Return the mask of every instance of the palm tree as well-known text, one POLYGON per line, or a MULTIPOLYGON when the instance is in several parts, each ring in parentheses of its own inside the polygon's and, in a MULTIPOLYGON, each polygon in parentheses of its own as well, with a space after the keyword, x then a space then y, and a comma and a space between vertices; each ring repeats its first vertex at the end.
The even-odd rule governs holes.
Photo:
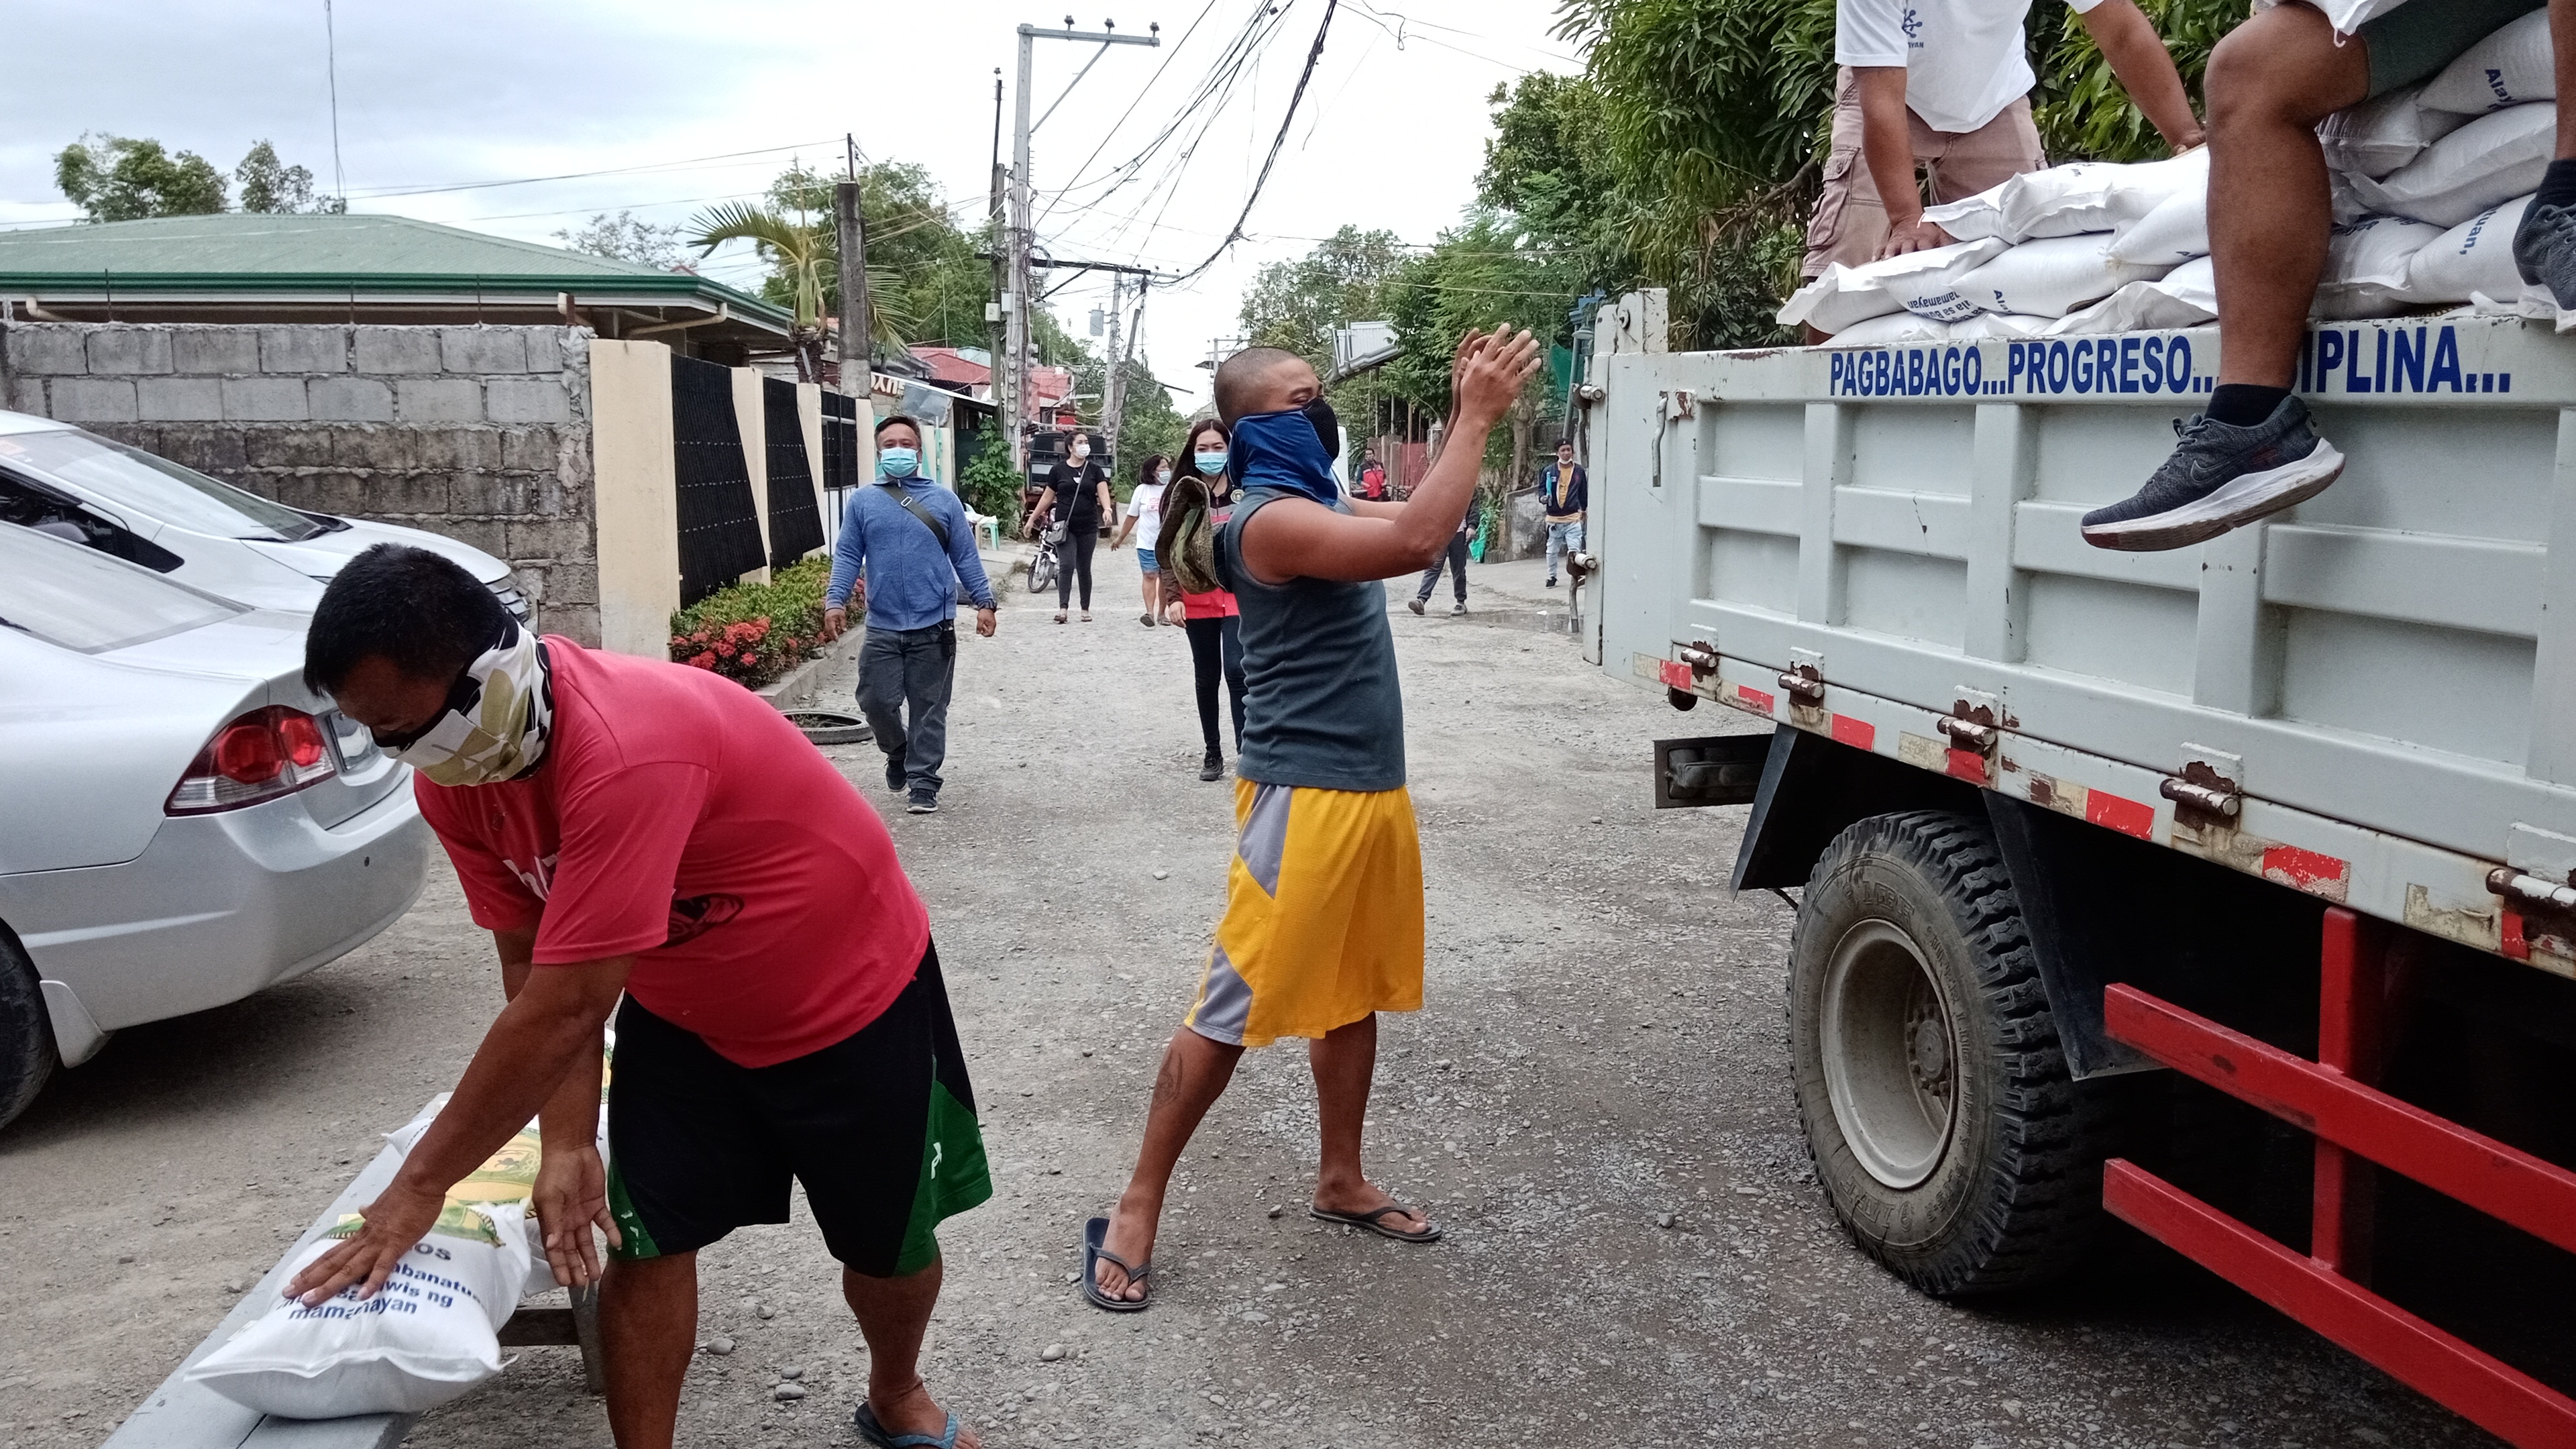
MULTIPOLYGON (((686 243, 706 254, 727 241, 748 240, 791 292, 794 318, 790 336, 801 381, 819 381, 825 331, 822 320, 828 292, 836 290, 839 268, 837 227, 828 220, 807 220, 808 215, 730 202, 713 207, 693 219, 686 243)), ((873 341, 898 350, 906 346, 902 332, 912 321, 907 310, 886 300, 897 293, 897 280, 889 269, 871 268, 866 279, 873 341)))

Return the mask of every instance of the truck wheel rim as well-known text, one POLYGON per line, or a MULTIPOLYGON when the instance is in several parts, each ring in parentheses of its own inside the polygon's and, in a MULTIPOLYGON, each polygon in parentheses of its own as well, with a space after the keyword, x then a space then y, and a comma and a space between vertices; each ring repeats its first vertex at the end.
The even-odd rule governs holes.
POLYGON ((1951 1015, 1937 981, 1909 936, 1889 921, 1873 920, 1858 924, 1837 943, 1827 967, 1822 1000, 1821 1046, 1828 1096, 1840 1133, 1865 1171, 1884 1186, 1905 1191, 1931 1177, 1946 1151, 1956 1107, 1958 1050, 1951 1015))

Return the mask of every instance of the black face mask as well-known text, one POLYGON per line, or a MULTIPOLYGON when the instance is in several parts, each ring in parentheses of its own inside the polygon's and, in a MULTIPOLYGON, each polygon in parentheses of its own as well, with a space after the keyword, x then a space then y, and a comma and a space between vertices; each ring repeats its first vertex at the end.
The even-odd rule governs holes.
POLYGON ((1314 429, 1327 456, 1338 460, 1341 454, 1341 439, 1337 416, 1326 398, 1319 393, 1302 411, 1314 429))
MULTIPOLYGON (((1340 458, 1341 438, 1337 415, 1325 397, 1320 394, 1299 410, 1313 429, 1327 457, 1336 460, 1340 458)), ((1230 448, 1225 473, 1229 486, 1241 482, 1240 461, 1245 454, 1240 450, 1230 448)))

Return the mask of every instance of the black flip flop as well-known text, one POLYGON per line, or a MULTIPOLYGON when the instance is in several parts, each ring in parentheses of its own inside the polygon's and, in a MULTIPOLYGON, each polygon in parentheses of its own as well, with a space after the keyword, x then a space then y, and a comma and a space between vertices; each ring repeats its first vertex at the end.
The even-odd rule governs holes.
POLYGON ((1444 1229, 1426 1218, 1424 1228, 1416 1232, 1406 1232, 1387 1227, 1383 1220, 1388 1216, 1413 1211, 1399 1204, 1391 1203, 1378 1209, 1363 1213, 1342 1213, 1310 1206, 1309 1215, 1316 1219, 1360 1228, 1393 1240, 1410 1243, 1432 1243, 1444 1237, 1444 1229))
POLYGON ((1102 1216, 1088 1219, 1085 1231, 1085 1253, 1082 1282, 1083 1296, 1096 1307, 1112 1312, 1138 1312, 1150 1306, 1150 1285, 1147 1298, 1131 1300, 1112 1296, 1100 1289, 1096 1276, 1096 1261, 1105 1259, 1125 1271, 1132 1285, 1148 1285, 1151 1264, 1133 1265, 1103 1246, 1110 1220, 1102 1216))

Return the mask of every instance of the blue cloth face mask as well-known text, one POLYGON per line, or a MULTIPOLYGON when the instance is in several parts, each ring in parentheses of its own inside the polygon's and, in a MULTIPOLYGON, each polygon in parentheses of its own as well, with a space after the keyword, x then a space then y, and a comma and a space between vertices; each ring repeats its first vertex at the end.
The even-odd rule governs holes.
POLYGON ((887 447, 879 450, 878 470, 881 477, 908 478, 917 473, 919 460, 917 449, 901 447, 887 447))
POLYGON ((1322 429, 1330 424, 1333 414, 1321 398, 1307 407, 1242 417, 1233 426, 1228 460, 1230 475, 1245 488, 1266 488, 1312 499, 1328 507, 1337 507, 1341 497, 1332 473, 1332 457, 1322 439, 1322 429))
POLYGON ((1200 451, 1194 454, 1195 470, 1204 477, 1213 478, 1225 473, 1228 454, 1222 451, 1200 451))

